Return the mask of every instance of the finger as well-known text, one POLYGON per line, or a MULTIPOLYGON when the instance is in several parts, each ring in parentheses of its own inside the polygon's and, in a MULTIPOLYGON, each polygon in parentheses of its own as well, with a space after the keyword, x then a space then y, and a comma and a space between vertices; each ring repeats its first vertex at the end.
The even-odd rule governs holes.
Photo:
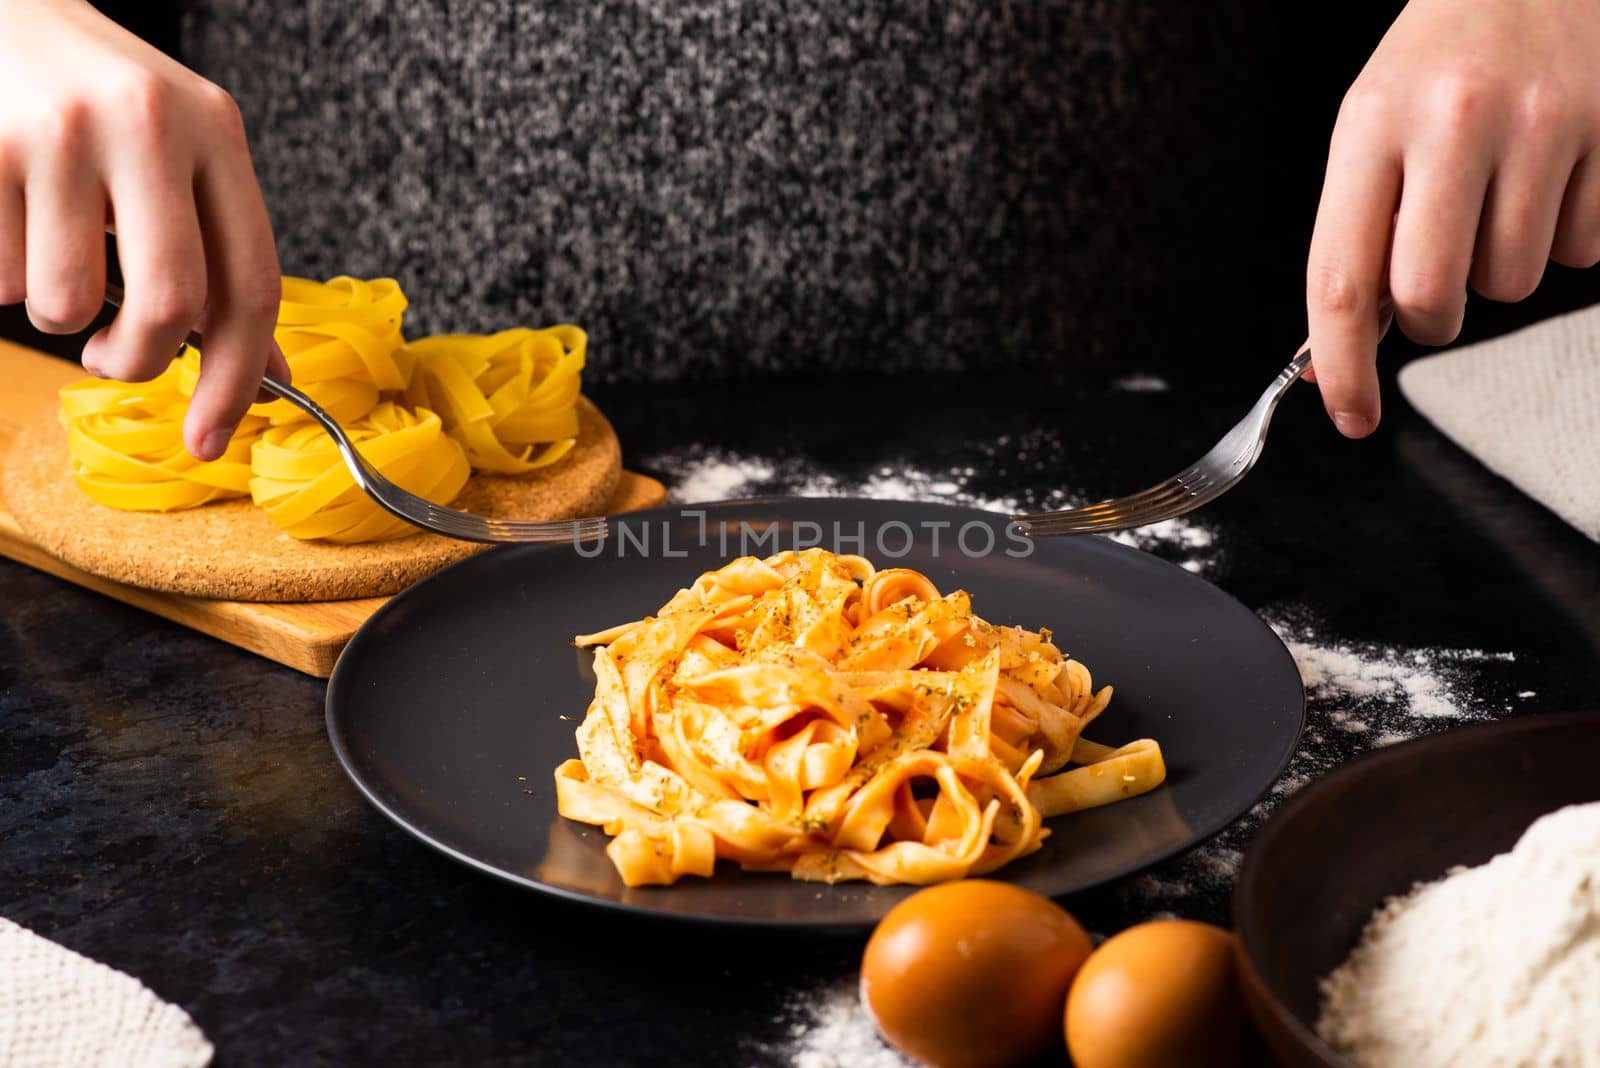
POLYGON ((203 251, 191 177, 157 152, 128 153, 113 169, 112 200, 125 293, 122 307, 111 324, 94 335, 84 347, 84 364, 109 377, 138 382, 156 377, 167 368, 204 307, 207 283, 203 251))
POLYGON ((24 219, 24 204, 20 176, 0 154, 0 306, 19 303, 26 298, 24 219))
POLYGON ((1551 251, 1551 258, 1564 266, 1586 268, 1600 262, 1600 163, 1592 153, 1579 160, 1570 177, 1564 192, 1551 251))
MULTIPOLYGON (((1379 342, 1386 336, 1393 323, 1394 313, 1392 300, 1385 291, 1379 307, 1379 342)), ((1307 382, 1314 384, 1318 381, 1314 367, 1308 366, 1302 374, 1302 378, 1307 382)), ((1297 357, 1308 348, 1310 344, 1308 339, 1296 353, 1297 357)))
POLYGON ((1375 427, 1381 411, 1376 371, 1376 348, 1379 337, 1378 307, 1383 288, 1394 212, 1400 189, 1399 159, 1379 135, 1379 117, 1358 110, 1336 126, 1308 261, 1307 284, 1308 323, 1315 375, 1325 406, 1339 431, 1349 437, 1363 437, 1375 427))
MULTIPOLYGON (((291 384, 292 376, 287 360, 275 340, 270 345, 265 373, 285 384, 291 384)), ((277 399, 276 395, 263 386, 256 395, 256 403, 267 403, 277 399)))
POLYGON ((220 455, 238 422, 257 395, 271 349, 280 291, 280 275, 269 219, 250 162, 242 125, 228 100, 224 140, 216 154, 203 162, 197 175, 197 199, 208 274, 207 328, 200 375, 185 423, 185 442, 196 456, 206 460, 220 455))
POLYGON ((60 119, 56 127, 40 140, 25 181, 25 278, 29 318, 38 329, 49 334, 70 334, 87 327, 103 304, 105 276, 104 222, 106 215, 106 198, 95 169, 87 165, 88 122, 70 114, 60 119))
POLYGON ((1491 300, 1511 302, 1523 300, 1537 288, 1549 259, 1564 195, 1576 161, 1576 149, 1563 138, 1525 121, 1522 131, 1508 141, 1509 150, 1490 180, 1477 236, 1477 249, 1470 273, 1472 288, 1491 300))
POLYGON ((1444 344, 1458 336, 1464 314, 1468 276, 1472 267, 1474 246, 1489 176, 1489 163, 1475 152, 1459 151, 1454 145, 1421 150, 1405 164, 1404 183, 1390 260, 1388 284, 1400 329, 1414 341, 1435 345, 1444 344))

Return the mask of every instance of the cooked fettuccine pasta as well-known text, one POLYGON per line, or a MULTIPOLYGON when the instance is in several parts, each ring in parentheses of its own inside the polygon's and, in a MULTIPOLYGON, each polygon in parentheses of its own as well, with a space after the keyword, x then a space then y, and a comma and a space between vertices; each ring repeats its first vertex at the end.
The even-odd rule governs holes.
POLYGON ((986 873, 1038 849, 1050 832, 1043 819, 1147 792, 1166 777, 1159 745, 1148 739, 1113 748, 1086 741, 1080 734, 1109 705, 1112 689, 1094 690, 1089 670, 1054 646, 1049 632, 991 624, 974 614, 967 592, 942 595, 927 577, 908 568, 877 570, 866 558, 812 549, 760 559, 746 556, 701 576, 652 616, 576 639, 594 648, 595 695, 577 732, 580 756, 555 770, 559 812, 568 818, 600 826, 612 837, 606 851, 627 885, 671 884, 684 874, 710 876, 718 858, 804 880, 924 884, 986 873))

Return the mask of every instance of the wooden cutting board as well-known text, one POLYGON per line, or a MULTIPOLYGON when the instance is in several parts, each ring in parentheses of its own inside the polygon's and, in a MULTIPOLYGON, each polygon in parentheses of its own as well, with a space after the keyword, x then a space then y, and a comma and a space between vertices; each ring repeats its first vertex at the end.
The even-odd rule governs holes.
MULTIPOLYGON (((327 678, 338 655, 358 627, 388 599, 382 598, 306 603, 265 603, 206 599, 154 591, 107 580, 75 568, 39 548, 25 535, 0 499, 0 554, 94 591, 135 606, 312 675, 327 678)), ((0 339, 0 458, 6 453, 17 434, 37 420, 39 411, 53 404, 59 387, 82 376, 81 367, 0 339)), ((655 480, 625 470, 608 510, 611 514, 661 505, 667 499, 663 485, 655 480)))

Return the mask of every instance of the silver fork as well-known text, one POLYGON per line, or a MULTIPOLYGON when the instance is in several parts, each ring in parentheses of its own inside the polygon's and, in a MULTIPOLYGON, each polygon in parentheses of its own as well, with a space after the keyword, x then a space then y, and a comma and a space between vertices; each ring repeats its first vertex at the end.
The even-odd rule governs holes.
POLYGON ((1011 517, 1021 532, 1031 537, 1104 533, 1144 526, 1179 516, 1207 504, 1232 488, 1251 470, 1263 451, 1267 430, 1278 403, 1311 364, 1310 350, 1304 347, 1254 404, 1249 413, 1197 462, 1168 479, 1138 493, 1081 507, 1011 517))
MULTIPOLYGON (((483 543, 550 543, 568 541, 579 543, 603 538, 607 532, 607 520, 602 516, 575 520, 539 521, 498 519, 447 508, 409 492, 385 477, 361 455, 356 445, 335 420, 307 395, 268 374, 263 379, 262 388, 303 410, 332 437, 356 484, 378 505, 395 516, 418 527, 459 540, 483 543)), ((124 295, 121 287, 108 282, 104 302, 115 308, 121 308, 124 295)), ((191 330, 186 342, 203 352, 202 337, 191 330)))

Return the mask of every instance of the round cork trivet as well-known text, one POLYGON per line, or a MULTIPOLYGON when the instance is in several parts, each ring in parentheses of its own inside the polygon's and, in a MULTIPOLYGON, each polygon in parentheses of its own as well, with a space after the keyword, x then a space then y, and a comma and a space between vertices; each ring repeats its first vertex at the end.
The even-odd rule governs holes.
MULTIPOLYGON (((426 533, 389 541, 352 545, 299 541, 282 532, 247 497, 169 513, 124 512, 96 503, 79 489, 70 472, 65 433, 52 410, 17 436, 6 458, 0 488, 18 525, 42 549, 87 572, 139 587, 201 597, 249 601, 292 602, 348 599, 392 594, 441 567, 486 547, 426 533)), ((603 513, 621 474, 620 445, 609 423, 586 398, 579 398, 579 441, 566 457, 554 465, 520 476, 474 475, 452 506, 498 518, 561 519, 603 513)))

